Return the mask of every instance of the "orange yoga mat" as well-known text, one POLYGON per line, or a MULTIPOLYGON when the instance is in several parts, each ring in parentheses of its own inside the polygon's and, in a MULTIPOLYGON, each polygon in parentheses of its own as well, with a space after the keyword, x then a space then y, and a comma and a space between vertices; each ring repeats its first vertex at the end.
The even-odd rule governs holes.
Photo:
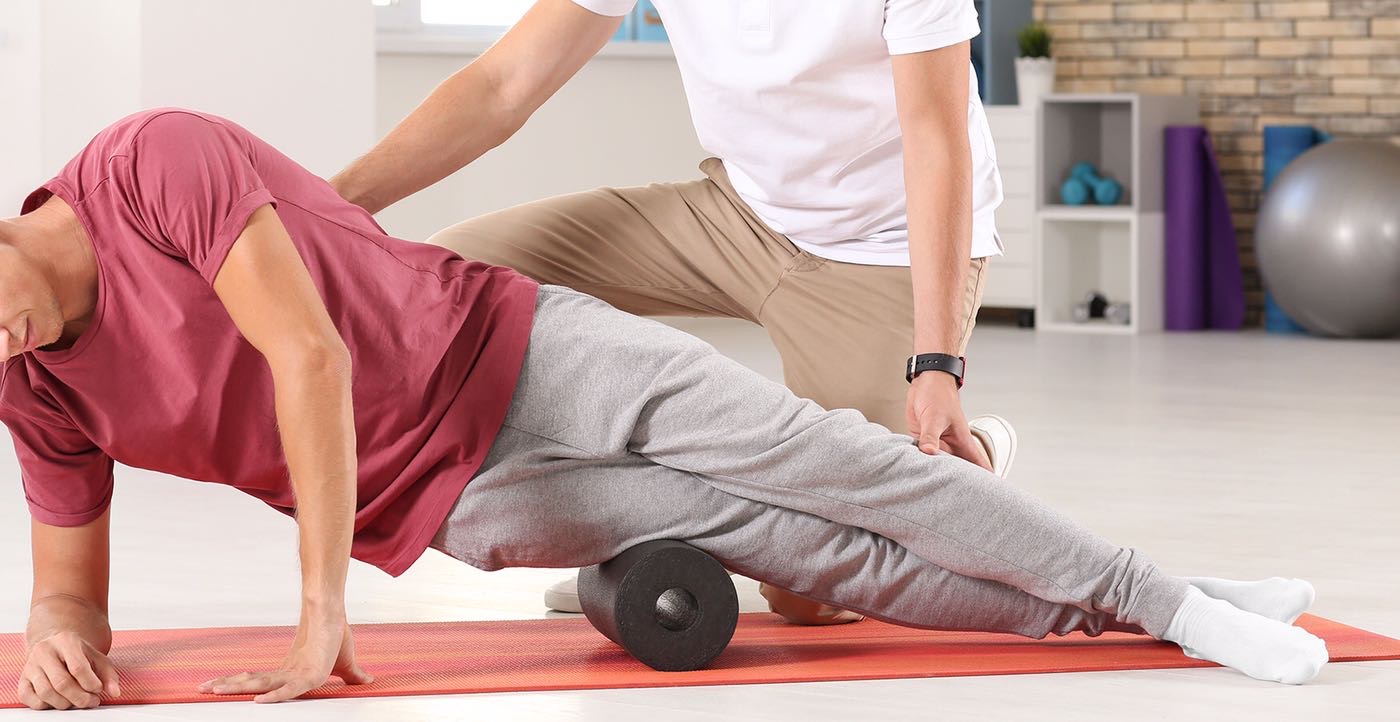
MULTIPOLYGON (((912 630, 871 621, 836 627, 798 627, 785 624, 772 614, 743 614, 732 643, 711 669, 681 673, 656 672, 642 665, 595 631, 584 619, 356 625, 358 659, 377 679, 373 685, 353 687, 334 681, 306 697, 368 697, 489 692, 743 684, 1200 667, 1214 665, 1185 657, 1176 646, 1133 635, 1109 632, 1095 639, 1080 635, 1036 641, 1010 635, 912 630)), ((294 634, 289 627, 233 628, 117 631, 113 656, 122 676, 123 696, 104 704, 176 703, 249 699, 247 695, 220 697, 195 693, 195 686, 213 676, 276 667, 294 634)), ((1400 641, 1317 617, 1304 615, 1299 624, 1326 640, 1333 662, 1400 659, 1400 641)), ((14 692, 24 653, 21 635, 0 635, 0 708, 20 706, 14 692)))

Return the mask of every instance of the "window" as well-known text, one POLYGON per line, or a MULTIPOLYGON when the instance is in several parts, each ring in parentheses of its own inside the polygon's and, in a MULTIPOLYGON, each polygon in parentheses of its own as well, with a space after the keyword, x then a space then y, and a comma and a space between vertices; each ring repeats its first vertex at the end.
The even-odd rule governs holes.
POLYGON ((519 20, 535 0, 420 0, 421 5, 420 16, 421 22, 425 25, 478 26, 509 27, 519 20))
MULTIPOLYGON (((477 55, 489 48, 535 4, 536 0, 369 0, 376 13, 378 51, 382 54, 456 54, 477 55)), ((652 7, 650 3, 640 3, 636 12, 625 20, 612 40, 599 54, 607 56, 641 58, 674 58, 664 31, 657 22, 643 24, 639 19, 643 9, 652 7)))
POLYGON ((492 37, 498 36, 521 18, 535 0, 370 0, 376 8, 378 26, 381 31, 425 35, 492 37))

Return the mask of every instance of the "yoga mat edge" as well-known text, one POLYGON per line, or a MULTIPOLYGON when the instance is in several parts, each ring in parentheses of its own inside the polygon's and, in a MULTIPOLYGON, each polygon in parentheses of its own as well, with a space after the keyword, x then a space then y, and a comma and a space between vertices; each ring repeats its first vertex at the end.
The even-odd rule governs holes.
MULTIPOLYGON (((743 614, 732 645, 710 669, 681 673, 655 672, 632 659, 580 619, 355 625, 360 661, 377 679, 373 685, 354 687, 335 682, 305 696, 309 699, 405 696, 520 691, 549 691, 783 683, 1213 667, 1212 663, 1185 657, 1175 646, 1132 635, 1111 633, 1095 638, 1079 635, 1035 641, 1010 635, 913 630, 871 621, 840 627, 794 627, 769 614, 743 614)), ((203 679, 277 663, 294 631, 290 626, 117 631, 114 658, 123 670, 124 697, 104 701, 104 705, 235 701, 251 699, 252 695, 220 696, 198 694, 193 688, 203 679)), ((1299 623, 1328 640, 1334 662, 1400 660, 1400 641, 1318 617, 1306 616, 1299 623)), ((0 635, 0 708, 19 707, 13 688, 23 657, 22 634, 0 635)))

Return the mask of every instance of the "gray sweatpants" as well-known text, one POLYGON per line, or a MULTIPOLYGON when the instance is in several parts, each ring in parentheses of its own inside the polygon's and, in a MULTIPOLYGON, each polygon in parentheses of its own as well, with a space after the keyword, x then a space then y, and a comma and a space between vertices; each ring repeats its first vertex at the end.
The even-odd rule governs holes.
POLYGON ((656 322, 620 312, 600 300, 562 287, 543 286, 522 372, 503 428, 477 476, 468 484, 432 546, 477 568, 586 566, 602 562, 636 544, 657 539, 684 539, 743 575, 879 619, 925 628, 1011 632, 1029 636, 1123 629, 1162 635, 1185 595, 1186 581, 1165 574, 1139 552, 1112 544, 1076 525, 992 474, 950 455, 926 456, 905 437, 867 421, 855 410, 825 410, 718 353, 701 340, 656 322))

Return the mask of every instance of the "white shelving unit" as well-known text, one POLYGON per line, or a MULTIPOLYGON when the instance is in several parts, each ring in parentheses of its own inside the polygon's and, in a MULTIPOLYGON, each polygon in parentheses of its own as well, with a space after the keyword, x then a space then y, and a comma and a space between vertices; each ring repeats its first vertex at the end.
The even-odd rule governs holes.
POLYGON ((1199 100, 1193 97, 1128 94, 1054 95, 1045 98, 1038 118, 1036 147, 1040 149, 1036 190, 1037 279, 1036 326, 1040 330, 1124 334, 1160 331, 1163 325, 1163 131, 1168 125, 1199 124, 1199 100), (1120 204, 1112 206, 1071 206, 1059 204, 1060 188, 1074 163, 1090 161, 1105 175, 1122 183, 1124 190, 1120 204), (1072 310, 1092 291, 1102 292, 1111 302, 1131 304, 1130 323, 1123 325, 1100 321, 1075 323, 1072 310))
POLYGON ((1004 188, 1004 199, 996 214, 996 225, 1006 253, 993 260, 987 275, 982 306, 1023 310, 1022 324, 1029 327, 1036 302, 1036 185, 1038 181, 1037 162, 1040 156, 1037 150, 1036 108, 1031 106, 1007 105, 987 105, 985 109, 992 135, 1004 188))

